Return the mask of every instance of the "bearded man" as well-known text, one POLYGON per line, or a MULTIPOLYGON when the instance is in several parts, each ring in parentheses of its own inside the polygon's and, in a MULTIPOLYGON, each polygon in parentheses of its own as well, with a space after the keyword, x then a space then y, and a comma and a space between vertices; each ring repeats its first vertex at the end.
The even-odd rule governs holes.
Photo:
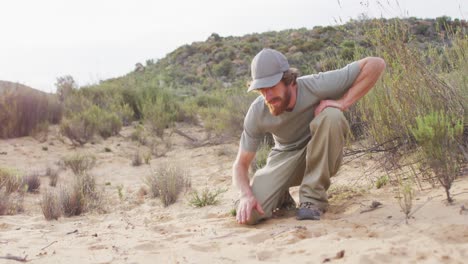
POLYGON ((237 222, 241 224, 255 224, 264 219, 270 218, 274 210, 295 204, 289 192, 290 187, 299 185, 299 206, 296 213, 297 220, 318 220, 328 207, 327 192, 330 185, 330 177, 336 174, 341 164, 346 135, 349 131, 349 125, 343 113, 354 103, 362 97, 375 85, 385 68, 384 60, 377 57, 368 57, 349 64, 342 69, 299 77, 296 69, 290 67, 286 57, 281 53, 272 49, 263 49, 254 57, 251 66, 252 81, 247 91, 256 91, 261 94, 251 105, 245 118, 237 157, 233 166, 233 179, 240 191, 240 197, 236 213, 237 222), (272 133, 275 144, 268 157, 266 166, 257 171, 250 182, 248 172, 250 164, 254 158, 258 147, 266 133, 272 133))

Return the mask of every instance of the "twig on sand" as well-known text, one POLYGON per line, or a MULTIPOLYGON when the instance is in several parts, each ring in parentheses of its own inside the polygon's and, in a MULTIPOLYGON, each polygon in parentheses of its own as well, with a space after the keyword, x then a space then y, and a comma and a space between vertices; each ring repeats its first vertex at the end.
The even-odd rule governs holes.
POLYGON ((41 249, 42 250, 46 249, 47 248, 53 244, 58 242, 59 241, 54 241, 52 242, 46 246, 41 249))
POLYGON ((27 255, 23 257, 14 256, 10 254, 5 255, 7 256, 0 256, 0 259, 6 259, 13 260, 21 262, 28 262, 27 257, 27 255))
POLYGON ((377 209, 381 207, 382 205, 383 204, 377 201, 373 201, 369 207, 370 208, 365 209, 359 212, 362 213, 360 214, 372 211, 377 209))
POLYGON ((79 232, 78 231, 76 228, 74 231, 68 232, 65 234, 67 235, 75 233, 79 232))
POLYGON ((322 263, 329 262, 333 259, 340 259, 344 257, 345 251, 346 250, 342 250, 338 252, 337 252, 335 256, 336 257, 330 258, 325 258, 322 262, 322 263))

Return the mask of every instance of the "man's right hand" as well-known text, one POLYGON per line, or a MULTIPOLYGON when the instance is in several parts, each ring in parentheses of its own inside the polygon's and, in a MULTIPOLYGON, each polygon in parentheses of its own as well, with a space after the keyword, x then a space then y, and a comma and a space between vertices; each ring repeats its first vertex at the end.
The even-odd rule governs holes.
POLYGON ((250 221, 252 215, 252 211, 255 210, 260 214, 263 216, 264 212, 260 204, 257 200, 253 195, 248 195, 250 196, 244 196, 240 198, 239 205, 237 209, 236 218, 238 223, 241 224, 245 224, 249 221, 250 221))

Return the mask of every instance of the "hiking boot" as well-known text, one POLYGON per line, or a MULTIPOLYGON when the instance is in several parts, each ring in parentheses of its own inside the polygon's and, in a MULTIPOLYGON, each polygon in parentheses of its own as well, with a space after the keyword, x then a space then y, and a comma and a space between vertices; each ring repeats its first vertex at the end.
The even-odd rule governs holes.
POLYGON ((301 203, 296 213, 296 219, 299 220, 320 220, 320 218, 324 211, 312 203, 310 202, 305 202, 301 203))

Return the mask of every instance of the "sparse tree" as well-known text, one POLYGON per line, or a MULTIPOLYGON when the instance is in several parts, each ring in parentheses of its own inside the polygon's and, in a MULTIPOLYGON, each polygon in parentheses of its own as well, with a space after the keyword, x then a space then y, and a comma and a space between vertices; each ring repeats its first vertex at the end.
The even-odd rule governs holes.
POLYGON ((59 98, 61 102, 65 101, 65 100, 70 94, 73 90, 73 89, 77 89, 78 87, 75 81, 71 75, 66 75, 57 78, 57 82, 55 84, 57 91, 56 91, 59 98))

